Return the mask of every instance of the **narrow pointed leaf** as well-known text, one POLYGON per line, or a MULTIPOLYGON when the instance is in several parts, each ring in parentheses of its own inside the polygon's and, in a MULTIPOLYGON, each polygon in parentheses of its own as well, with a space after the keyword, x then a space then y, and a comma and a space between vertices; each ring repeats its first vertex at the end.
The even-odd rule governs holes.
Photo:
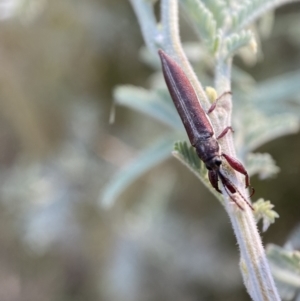
POLYGON ((287 240, 286 245, 295 249, 300 250, 300 225, 299 222, 289 235, 287 240))
POLYGON ((290 134, 297 133, 299 129, 299 123, 298 118, 291 114, 279 114, 272 116, 268 117, 263 114, 254 108, 249 106, 246 107, 248 108, 244 108, 246 113, 243 117, 244 121, 244 147, 247 152, 253 151, 260 146, 270 141, 282 136, 290 134))
POLYGON ((282 5, 286 4, 290 2, 294 2, 296 0, 252 0, 250 1, 244 1, 243 5, 241 5, 239 9, 234 12, 233 17, 233 30, 236 31, 243 29, 254 23, 257 19, 264 15, 268 12, 282 5))
POLYGON ((104 208, 108 208, 112 206, 114 202, 122 192, 138 178, 143 174, 166 159, 171 155, 172 145, 175 139, 175 135, 170 135, 161 139, 154 144, 149 148, 143 151, 138 158, 131 163, 113 177, 107 185, 100 197, 100 203, 104 208))
POLYGON ((267 113, 279 113, 283 111, 288 112, 295 113, 300 116, 300 72, 296 71, 297 72, 291 72, 265 81, 258 84, 255 90, 251 95, 251 99, 259 108, 267 113), (298 97, 296 103, 288 102, 291 100, 296 98, 294 97, 298 97))
POLYGON ((152 53, 156 53, 157 49, 156 47, 156 43, 159 33, 157 28, 157 24, 154 12, 154 8, 152 3, 150 2, 152 1, 136 0, 130 0, 132 6, 135 12, 139 22, 142 32, 144 40, 148 48, 152 53))
POLYGON ((114 98, 117 104, 122 105, 143 113, 156 119, 175 129, 182 129, 181 122, 170 97, 163 98, 161 94, 157 92, 144 89, 139 87, 133 86, 118 86, 114 91, 114 98))
POLYGON ((272 177, 278 173, 280 169, 277 167, 275 162, 269 153, 249 153, 246 159, 246 163, 248 174, 251 176, 257 174, 258 174, 259 178, 262 179, 266 179, 272 177))
POLYGON ((300 252, 295 250, 288 250, 272 244, 267 246, 267 256, 269 260, 271 266, 271 270, 274 277, 281 296, 284 300, 290 300, 294 299, 297 294, 299 294, 300 286, 300 252))

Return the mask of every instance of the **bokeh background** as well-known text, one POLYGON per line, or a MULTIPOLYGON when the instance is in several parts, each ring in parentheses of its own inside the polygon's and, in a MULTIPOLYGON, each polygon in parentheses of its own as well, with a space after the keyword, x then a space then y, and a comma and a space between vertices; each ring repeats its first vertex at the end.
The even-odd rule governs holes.
MULTIPOLYGON (((169 130, 154 120, 123 107, 116 107, 116 123, 109 125, 108 121, 113 100, 112 92, 115 85, 130 84, 146 87, 153 70, 141 62, 139 52, 143 42, 136 18, 128 1, 120 0, 26 0, 0 0, 0 237, 0 301, 30 301, 78 301, 99 300, 110 301, 179 300, 183 301, 206 300, 249 300, 242 283, 238 265, 239 254, 229 221, 222 207, 192 174, 176 160, 171 158, 144 175, 127 189, 109 210, 101 208, 101 193, 111 178, 130 162, 160 134, 169 130)), ((283 245, 300 222, 300 192, 299 188, 300 164, 300 134, 285 137, 269 143, 258 151, 271 153, 281 170, 277 177, 263 182, 254 177, 251 181, 257 192, 255 198, 263 197, 272 201, 281 218, 263 235, 264 243, 283 245)), ((234 62, 248 72, 258 81, 300 69, 300 4, 293 4, 276 10, 273 32, 262 40, 261 51, 258 61, 247 64, 238 58, 234 62)), ((183 19, 182 35, 186 41, 194 40, 195 36, 183 19)))

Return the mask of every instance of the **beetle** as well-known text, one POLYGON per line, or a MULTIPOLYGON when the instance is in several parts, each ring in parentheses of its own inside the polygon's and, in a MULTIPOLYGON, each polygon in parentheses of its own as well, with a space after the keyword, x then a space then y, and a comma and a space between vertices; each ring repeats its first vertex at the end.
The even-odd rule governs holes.
POLYGON ((164 77, 170 94, 176 108, 185 128, 191 144, 196 150, 198 156, 204 163, 208 171, 208 177, 211 184, 217 192, 222 193, 218 186, 219 178, 230 198, 235 202, 240 209, 243 209, 234 198, 233 194, 238 193, 249 206, 253 210, 252 206, 239 191, 229 178, 225 176, 221 169, 224 158, 232 168, 245 176, 245 188, 249 187, 249 176, 243 164, 237 159, 222 152, 218 140, 225 136, 232 128, 228 126, 216 137, 213 127, 208 116, 215 108, 218 100, 223 96, 223 94, 214 102, 206 113, 202 107, 198 99, 193 87, 185 73, 177 63, 168 55, 162 50, 158 51, 161 60, 164 77))

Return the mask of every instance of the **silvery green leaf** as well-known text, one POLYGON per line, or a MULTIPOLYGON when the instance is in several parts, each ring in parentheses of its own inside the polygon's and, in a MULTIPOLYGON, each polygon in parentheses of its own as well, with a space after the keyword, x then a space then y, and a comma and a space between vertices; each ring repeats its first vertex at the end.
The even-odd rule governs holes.
POLYGON ((230 57, 234 55, 237 51, 243 47, 248 46, 251 41, 254 37, 252 31, 248 30, 244 30, 238 33, 233 33, 225 39, 224 43, 226 47, 227 51, 227 57, 230 57))
POLYGON ((172 145, 175 139, 175 135, 170 134, 166 137, 164 137, 159 140, 150 147, 142 152, 137 159, 136 159, 113 177, 107 185, 103 192, 100 196, 99 200, 101 205, 105 208, 111 207, 122 192, 138 178, 143 174, 149 170, 163 161, 171 155, 172 145))
POLYGON ((205 5, 205 4, 200 1, 196 0, 180 0, 180 2, 184 8, 187 14, 187 18, 191 23, 194 28, 199 35, 210 49, 212 49, 214 45, 216 37, 217 29, 217 24, 212 13, 205 5))
POLYGON ((184 43, 183 44, 183 48, 186 55, 190 62, 196 62, 206 63, 208 59, 211 63, 212 61, 211 55, 208 54, 201 46, 199 42, 186 42, 184 43))
POLYGON ((246 163, 248 174, 251 176, 257 174, 260 179, 266 179, 272 177, 277 174, 280 170, 276 165, 275 161, 273 159, 270 154, 266 153, 249 153, 246 158, 246 163))
POLYGON ((157 53, 150 51, 148 47, 142 46, 139 52, 139 58, 141 61, 155 70, 160 70, 161 68, 161 63, 157 54, 157 53))
MULTIPOLYGON (((250 92, 248 91, 252 91, 256 84, 256 82, 254 78, 248 73, 246 71, 235 65, 233 65, 232 68, 232 80, 235 85, 236 83, 237 88, 244 92, 245 94, 245 91, 250 92)), ((234 94, 235 95, 236 95, 235 91, 234 94)))
POLYGON ((252 0, 250 1, 244 1, 240 7, 234 12, 233 17, 233 30, 237 31, 247 27, 253 23, 259 18, 269 12, 280 6, 289 2, 293 2, 293 0, 252 0))
POLYGON ((135 110, 141 112, 158 120, 170 126, 175 129, 182 129, 181 122, 169 95, 158 92, 160 91, 148 90, 142 88, 134 86, 127 85, 125 86, 119 86, 114 89, 114 98, 117 104, 121 105, 126 106, 135 110))
POLYGON ((300 250, 300 224, 298 224, 293 230, 290 234, 285 245, 286 248, 296 249, 300 250))
MULTIPOLYGON (((213 59, 211 57, 204 49, 200 47, 200 43, 198 42, 187 42, 183 44, 184 53, 185 53, 190 62, 194 63, 195 62, 201 62, 206 64, 204 65, 212 64, 213 59)), ((140 49, 139 53, 139 57, 143 63, 144 63, 151 67, 155 70, 161 70, 161 62, 157 53, 150 52, 148 48, 144 46, 140 49)))
POLYGON ((159 32, 157 26, 156 18, 155 17, 153 5, 151 1, 139 0, 130 0, 132 6, 135 12, 139 22, 145 43, 149 49, 152 53, 156 53, 157 51, 157 41, 159 37, 159 32))
POLYGON ((194 148, 191 146, 186 142, 176 142, 174 146, 174 150, 172 153, 175 158, 176 158, 183 164, 200 179, 203 184, 216 196, 219 201, 223 202, 223 200, 220 194, 212 187, 208 179, 207 169, 206 169, 205 165, 199 158, 194 148))
POLYGON ((215 21, 216 19, 217 27, 219 28, 223 26, 226 17, 227 9, 228 8, 225 1, 221 0, 202 0, 202 1, 205 5, 211 12, 213 14, 215 21))
POLYGON ((272 225, 275 221, 275 218, 279 218, 279 216, 277 212, 273 210, 274 205, 269 201, 266 201, 262 198, 261 198, 254 203, 253 202, 254 212, 254 216, 256 220, 257 224, 261 219, 263 223, 263 226, 262 231, 265 232, 269 227, 271 223, 272 225))
POLYGON ((266 249, 268 258, 270 263, 272 273, 274 277, 281 296, 284 300, 292 300, 299 293, 300 285, 300 252, 295 250, 288 250, 272 244, 269 244, 266 249))
POLYGON ((262 0, 254 0, 252 1, 246 1, 238 7, 238 8, 233 14, 232 20, 234 29, 236 31, 238 30, 246 27, 246 24, 250 24, 256 19, 260 12, 261 8, 264 4, 272 2, 274 0, 266 0, 268 1, 262 0))
POLYGON ((275 114, 283 111, 292 113, 300 116, 300 73, 299 71, 295 71, 267 80, 258 84, 256 88, 250 96, 252 101, 262 110, 267 113, 275 114), (292 99, 297 101, 293 103, 287 101, 292 100, 292 99))
POLYGON ((244 125, 242 130, 244 131, 244 146, 243 146, 246 151, 246 153, 254 150, 260 146, 270 141, 282 136, 290 134, 297 133, 299 129, 299 123, 298 118, 291 114, 286 113, 278 114, 271 116, 267 116, 260 112, 256 109, 250 106, 245 106, 244 109, 243 120, 244 125))

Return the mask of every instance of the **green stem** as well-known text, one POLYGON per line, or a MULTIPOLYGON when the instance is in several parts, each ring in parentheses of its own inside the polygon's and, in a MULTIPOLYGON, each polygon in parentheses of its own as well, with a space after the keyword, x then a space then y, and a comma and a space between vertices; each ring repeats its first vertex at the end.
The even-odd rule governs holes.
MULTIPOLYGON (((223 191, 225 207, 228 214, 240 249, 241 261, 240 265, 245 285, 249 294, 254 301, 279 301, 280 298, 272 276, 269 265, 256 224, 252 211, 248 206, 244 206, 244 211, 236 210, 228 200, 227 193, 223 191)), ((232 59, 224 59, 225 56, 222 55, 222 47, 217 55, 217 60, 215 70, 215 87, 218 93, 230 90, 231 82, 231 69, 232 59)), ((223 100, 218 109, 221 126, 231 125, 232 103, 231 95, 223 100)), ((224 137, 220 143, 224 152, 235 158, 236 154, 233 138, 231 134, 224 137)), ((227 168, 228 175, 237 188, 243 195, 247 195, 242 177, 230 168, 227 168)), ((243 200, 238 201, 243 202, 243 200)))
MULTIPOLYGON (((244 264, 244 268, 241 269, 245 284, 250 295, 254 301, 279 301, 280 299, 270 271, 268 263, 251 209, 246 205, 244 212, 237 208, 228 198, 226 191, 223 191, 225 207, 231 221, 240 248, 241 256, 241 260, 244 264)), ((178 60, 189 78, 199 98, 201 104, 207 107, 208 101, 203 89, 189 63, 185 55, 180 41, 178 19, 178 5, 176 0, 162 0, 162 13, 163 33, 165 49, 178 60)), ((216 56, 217 60, 215 74, 215 81, 216 89, 219 94, 231 90, 231 69, 232 59, 223 59, 221 46, 219 52, 216 56)), ((211 120, 216 131, 218 131, 231 123, 232 102, 230 96, 224 99, 217 109, 211 120)), ((246 195, 243 180, 231 169, 225 167, 225 171, 240 192, 246 195)), ((230 134, 225 136, 221 143, 222 149, 229 155, 235 157, 236 154, 232 136, 230 134)), ((244 203, 242 198, 237 195, 238 202, 244 203)))

